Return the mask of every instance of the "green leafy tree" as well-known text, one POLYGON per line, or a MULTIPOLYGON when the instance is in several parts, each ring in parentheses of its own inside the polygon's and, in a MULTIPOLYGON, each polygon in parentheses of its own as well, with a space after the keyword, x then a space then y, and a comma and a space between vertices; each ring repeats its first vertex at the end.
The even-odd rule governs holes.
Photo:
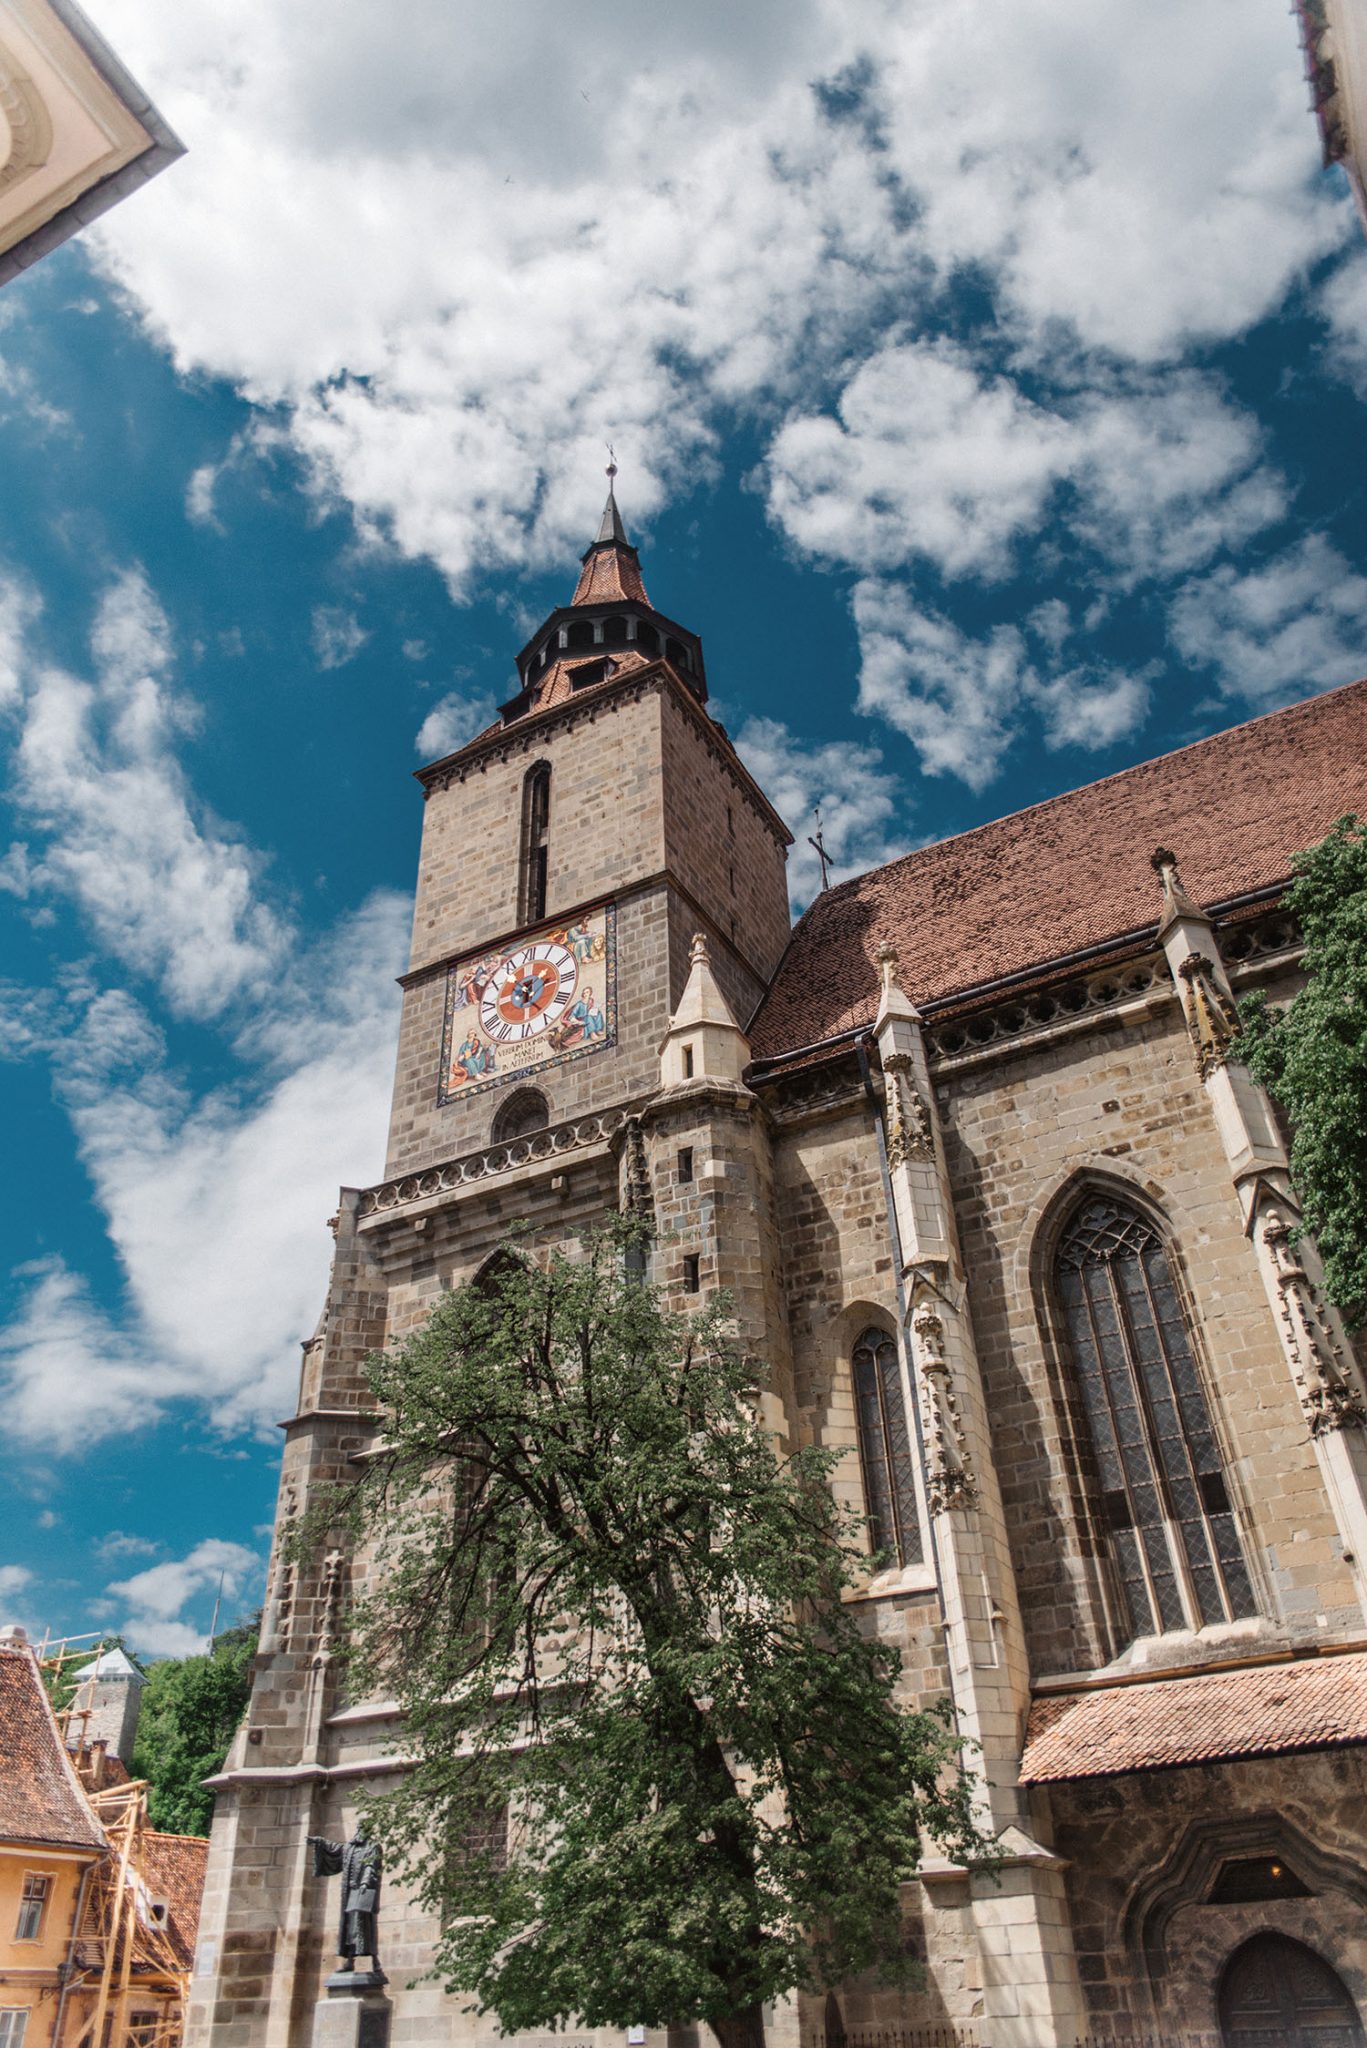
POLYGON ((622 1221, 592 1240, 582 1259, 505 1257, 491 1276, 446 1295, 424 1328, 371 1366, 373 1389, 387 1417, 386 1446, 349 1496, 353 1532, 372 1547, 376 1587, 351 1620, 352 1685, 398 1697, 416 1767, 370 1814, 387 1851, 442 1921, 437 1974, 511 2029, 707 2020, 729 2048, 763 2039, 761 2005, 795 1987, 821 1988, 869 1967, 902 1972, 899 1890, 928 1831, 958 1856, 984 1857, 958 1745, 942 1719, 898 1703, 899 1653, 865 1633, 841 1593, 868 1565, 829 1489, 835 1454, 809 1448, 782 1460, 756 1416, 756 1367, 731 1340, 724 1300, 692 1319, 670 1313, 639 1276, 642 1227, 622 1221))
POLYGON ((132 1764, 133 1776, 149 1780, 148 1811, 153 1827, 172 1833, 208 1835, 215 1795, 201 1781, 219 1771, 248 1702, 258 1631, 256 1621, 240 1623, 218 1635, 209 1653, 152 1663, 143 1692, 132 1764))
POLYGON ((1367 833, 1356 816, 1342 817, 1325 839, 1300 857, 1285 901, 1305 937, 1305 984, 1285 1009, 1277 1010, 1259 993, 1242 1003, 1244 1059, 1285 1109, 1293 1129, 1290 1165, 1308 1231, 1314 1235, 1324 1265, 1326 1292, 1352 1325, 1367 1321, 1367 833))

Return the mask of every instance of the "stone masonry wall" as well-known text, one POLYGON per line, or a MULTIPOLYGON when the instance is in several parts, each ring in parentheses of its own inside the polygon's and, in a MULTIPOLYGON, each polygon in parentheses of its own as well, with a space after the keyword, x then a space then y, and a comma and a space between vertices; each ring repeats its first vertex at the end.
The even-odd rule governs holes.
POLYGON ((1274 1757, 1056 1786, 1051 1792, 1059 1853, 1070 1860, 1067 1883, 1082 1978, 1098 2039, 1139 2030, 1160 2035, 1164 2025, 1217 2034, 1216 1994, 1223 1963, 1245 1938, 1265 1930, 1281 1931, 1320 1952, 1340 1974, 1362 2010, 1367 2010, 1367 1927, 1362 1910, 1367 1868, 1367 1760, 1360 1749, 1299 1756, 1274 1757), (1259 1854, 1259 1817, 1266 1829, 1262 1853, 1282 1856, 1313 1895, 1220 1906, 1208 1903, 1213 1876, 1225 1858, 1259 1854), (1208 1844, 1202 1861, 1191 1858, 1192 1845, 1208 1844), (1306 1842, 1315 1861, 1303 1859, 1306 1842))
MULTIPOLYGON (((670 690, 661 699, 661 741, 666 859, 672 875, 713 918, 717 937, 729 939, 755 974, 749 1007, 737 1015, 743 1027, 788 941, 790 930, 785 848, 767 808, 760 808, 727 740, 700 708, 670 690)), ((713 948, 720 972, 721 948, 713 948)))
POLYGON ((1281 1352, 1215 1128, 1175 1003, 1129 1027, 1097 1028, 1026 1053, 942 1074, 938 1084, 976 1336, 988 1394, 994 1447, 1012 1539, 1032 1668, 1036 1676, 1098 1667, 1120 1648, 1107 1623, 1082 1473, 1087 1461, 1068 1369, 1050 1333, 1048 1294, 1040 1267, 1050 1227, 1088 1176, 1103 1176, 1157 1208, 1168 1224, 1172 1259, 1192 1305, 1196 1351, 1260 1603, 1275 1634, 1301 1641, 1335 1628, 1357 1630, 1358 1609, 1301 1411, 1281 1352))

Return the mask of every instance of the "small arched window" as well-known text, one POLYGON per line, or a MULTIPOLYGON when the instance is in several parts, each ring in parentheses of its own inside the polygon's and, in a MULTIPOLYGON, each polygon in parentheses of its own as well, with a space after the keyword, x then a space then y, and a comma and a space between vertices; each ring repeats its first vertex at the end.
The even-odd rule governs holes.
POLYGON ((539 762, 529 769, 524 780, 519 878, 518 919, 522 925, 534 923, 544 917, 546 911, 551 768, 548 762, 539 762))
POLYGON ((509 1142, 546 1128, 549 1122, 549 1107, 546 1097, 536 1088, 524 1087, 518 1089, 501 1105, 494 1118, 491 1130, 491 1143, 500 1144, 509 1142))
POLYGON ((896 1340, 877 1327, 864 1330, 853 1349, 852 1372, 857 1432, 870 1550, 904 1566, 921 1560, 922 1552, 911 1443, 896 1340))
POLYGON ((1203 1626, 1256 1612, 1218 1449, 1185 1318, 1160 1232, 1138 1209, 1108 1194, 1090 1194, 1079 1204, 1066 1227, 1055 1259, 1055 1285, 1092 1442, 1101 1492, 1102 1519, 1133 1636, 1203 1626))

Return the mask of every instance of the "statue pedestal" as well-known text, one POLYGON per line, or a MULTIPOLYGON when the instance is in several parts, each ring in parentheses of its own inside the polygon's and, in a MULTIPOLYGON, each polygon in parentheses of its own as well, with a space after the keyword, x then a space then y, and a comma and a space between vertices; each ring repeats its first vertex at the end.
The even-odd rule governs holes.
POLYGON ((339 1972, 327 1979, 326 1994, 315 2006, 311 2048, 388 2048, 393 2004, 383 1993, 387 1979, 382 1972, 339 1972))

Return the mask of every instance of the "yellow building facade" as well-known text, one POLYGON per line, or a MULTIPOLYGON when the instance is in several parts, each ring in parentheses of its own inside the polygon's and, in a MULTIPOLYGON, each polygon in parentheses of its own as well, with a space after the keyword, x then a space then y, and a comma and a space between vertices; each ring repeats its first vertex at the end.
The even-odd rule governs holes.
POLYGON ((109 1856, 107 1841, 66 1750, 32 1648, 10 1632, 0 1644, 0 2048, 47 2048, 60 2041, 86 1901, 94 1872, 109 1856))

